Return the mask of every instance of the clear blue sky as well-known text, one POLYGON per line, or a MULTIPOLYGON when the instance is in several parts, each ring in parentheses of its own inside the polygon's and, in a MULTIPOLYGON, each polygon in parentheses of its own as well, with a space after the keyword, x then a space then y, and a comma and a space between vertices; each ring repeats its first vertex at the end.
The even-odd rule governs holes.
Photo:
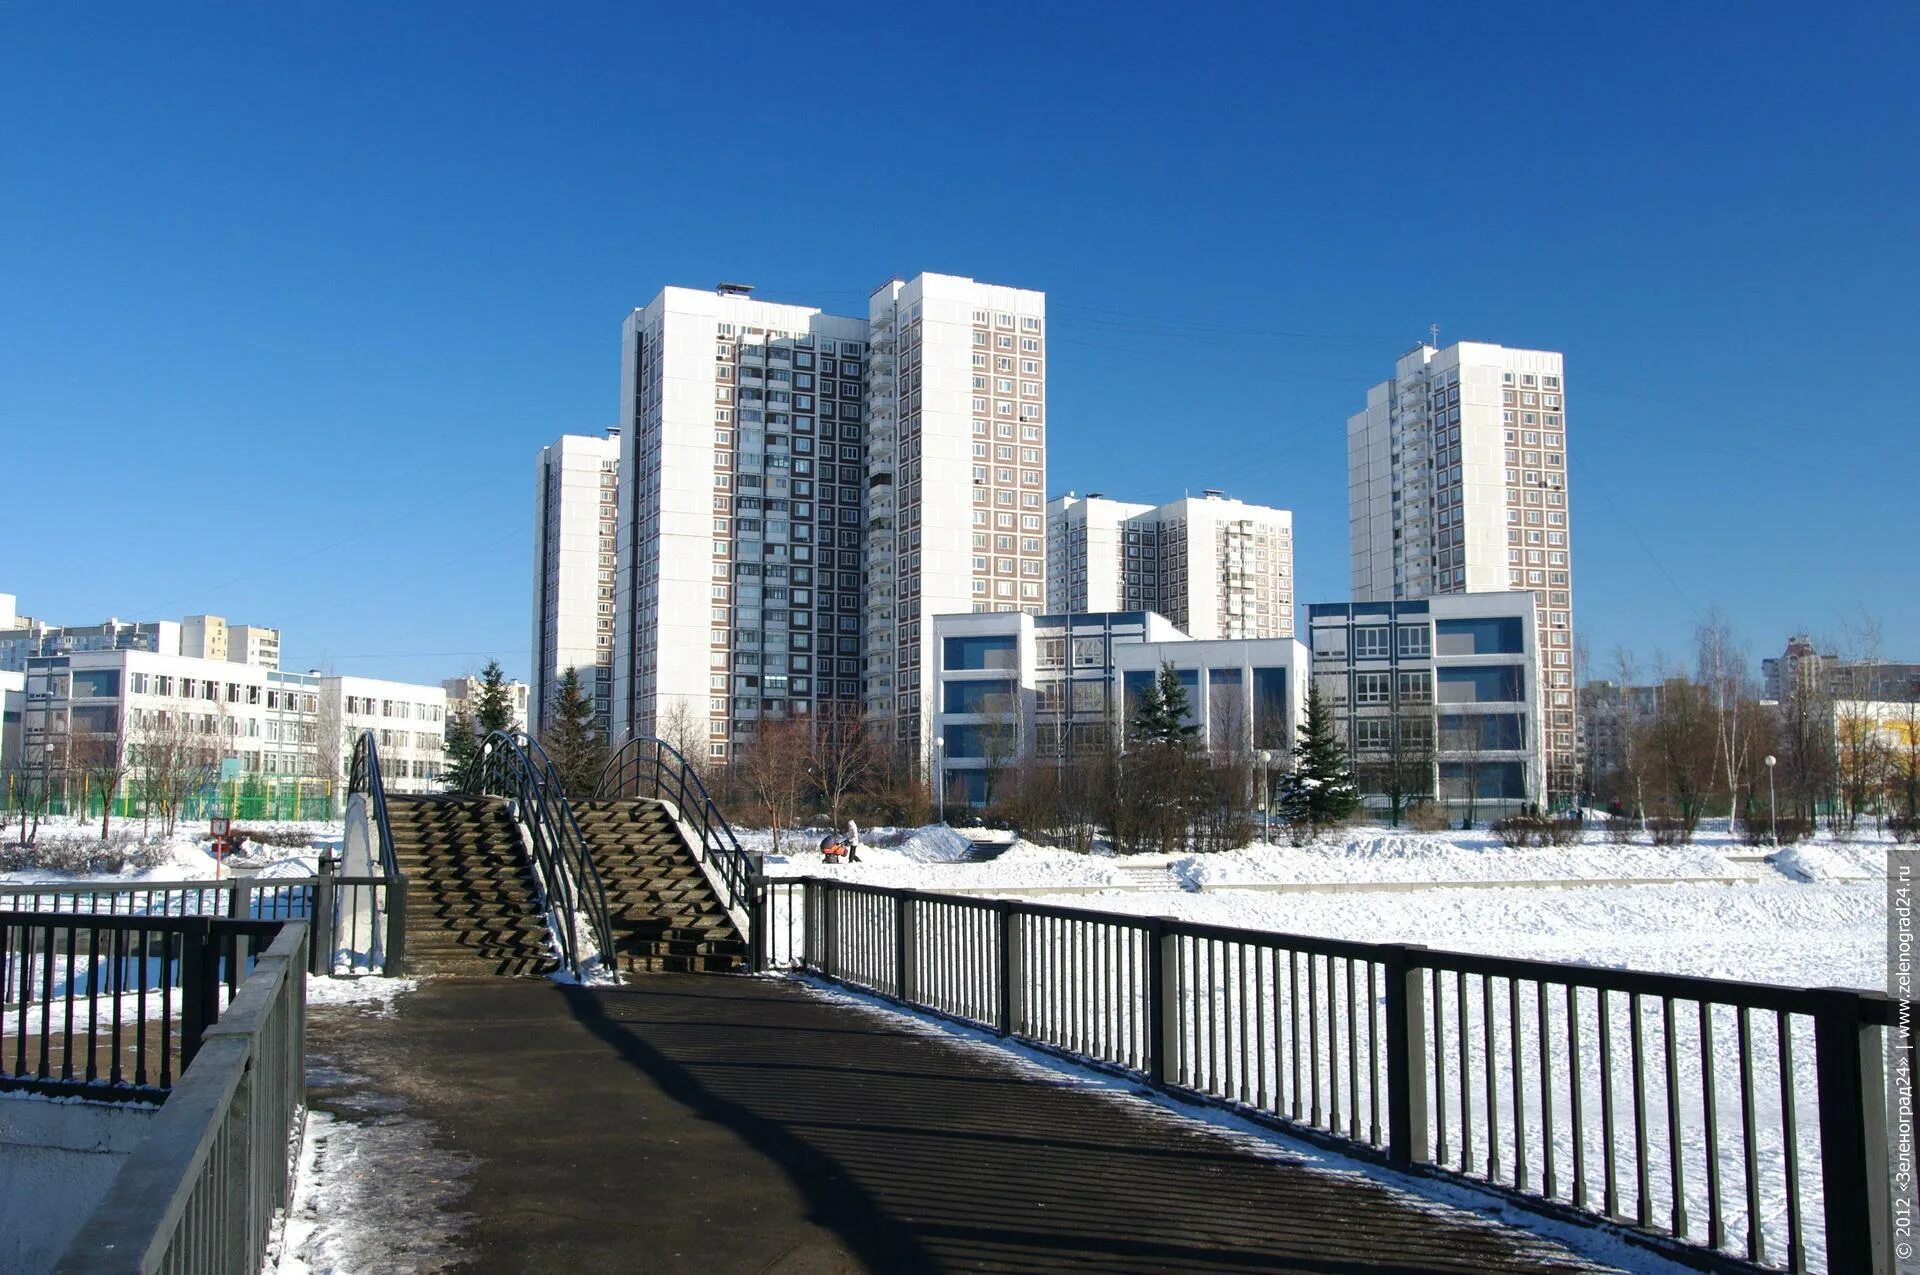
POLYGON ((823 6, 610 6, 8 5, 0 19, 0 581, 28 613, 66 623, 207 611, 283 627, 288 665, 430 680, 497 656, 516 674, 527 668, 532 457, 545 441, 616 421, 620 318, 664 284, 751 280, 768 296, 853 313, 886 275, 934 269, 1047 290, 1052 321, 1050 486, 1157 500, 1211 486, 1295 510, 1301 602, 1347 593, 1344 418, 1425 331, 1567 353, 1577 624, 1600 664, 1616 644, 1680 654, 1704 605, 1725 609, 1760 656, 1800 625, 1831 634, 1863 607, 1885 620, 1890 653, 1920 659, 1911 487, 1920 456, 1913 303, 1920 291, 1914 6, 1864 3, 1834 20, 1800 7, 1181 6, 823 6))

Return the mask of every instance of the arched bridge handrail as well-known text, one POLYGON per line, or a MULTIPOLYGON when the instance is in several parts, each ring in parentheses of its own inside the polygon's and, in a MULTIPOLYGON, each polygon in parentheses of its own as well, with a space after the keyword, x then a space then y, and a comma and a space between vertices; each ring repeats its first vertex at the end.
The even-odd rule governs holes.
POLYGON ((361 731, 355 743, 349 769, 349 795, 359 793, 368 799, 370 826, 378 843, 373 859, 377 862, 381 874, 390 881, 401 876, 395 854, 382 775, 374 732, 370 729, 361 731))
POLYGON ((729 909, 739 918, 748 915, 754 865, 697 773, 676 748, 655 736, 634 736, 625 741, 604 766, 595 790, 596 799, 651 797, 674 803, 681 821, 699 837, 701 859, 715 870, 725 887, 729 909))
POLYGON ((616 969, 612 927, 602 879, 588 852, 556 768, 538 743, 520 731, 493 731, 482 742, 463 788, 467 793, 504 797, 515 801, 517 817, 525 827, 550 926, 566 966, 577 980, 586 977, 594 959, 582 950, 574 919, 584 913, 602 968, 611 976, 616 969))

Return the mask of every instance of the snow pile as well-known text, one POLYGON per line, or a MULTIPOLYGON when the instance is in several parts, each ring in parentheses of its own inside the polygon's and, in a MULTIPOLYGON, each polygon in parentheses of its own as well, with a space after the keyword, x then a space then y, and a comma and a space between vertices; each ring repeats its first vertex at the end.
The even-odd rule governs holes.
POLYGON ((1817 841, 1783 848, 1766 859, 1778 872, 1796 881, 1826 883, 1884 879, 1887 871, 1886 850, 1885 846, 1817 841))
MULTIPOLYGON (((80 874, 31 868, 0 874, 0 882, 31 884, 87 880, 122 883, 212 880, 235 866, 276 865, 292 858, 313 865, 300 874, 284 868, 276 875, 311 875, 317 868, 317 854, 339 844, 345 833, 340 821, 289 821, 256 825, 254 830, 276 839, 285 836, 311 839, 312 848, 279 846, 244 838, 240 855, 222 863, 214 858, 209 827, 205 820, 181 821, 170 836, 162 836, 155 826, 136 819, 117 818, 111 822, 114 835, 145 829, 140 838, 154 850, 154 866, 111 873, 80 874)), ((70 838, 79 835, 99 836, 99 821, 82 824, 75 816, 45 817, 41 822, 41 834, 70 838)), ((242 838, 249 829, 241 823, 242 838)))
POLYGON ((306 988, 306 1001, 309 1006, 359 1006, 372 1017, 393 1017, 395 1001, 402 995, 417 989, 418 981, 412 978, 369 976, 354 977, 309 977, 306 988))

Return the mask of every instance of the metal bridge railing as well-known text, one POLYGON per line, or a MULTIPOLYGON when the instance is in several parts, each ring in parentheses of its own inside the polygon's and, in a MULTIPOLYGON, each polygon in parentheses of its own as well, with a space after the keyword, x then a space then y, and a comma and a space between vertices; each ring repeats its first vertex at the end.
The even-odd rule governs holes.
POLYGON ((161 1098, 195 1057, 204 1033, 236 995, 257 953, 279 934, 285 923, 204 916, 140 916, 12 911, 0 911, 0 1088, 94 1098, 161 1098))
POLYGON ((296 1130, 304 1107, 304 1035, 306 927, 298 922, 285 924, 234 996, 222 1020, 208 1027, 196 1054, 55 1270, 70 1275, 146 1275, 150 1272, 253 1272, 261 1269, 276 1213, 286 1208, 289 1199, 296 1130))
POLYGON ((576 979, 585 979, 597 968, 614 977, 617 973, 611 920, 602 879, 587 849, 556 769, 537 741, 518 731, 494 731, 482 742, 464 791, 507 798, 524 831, 549 924, 565 965, 576 979))
POLYGON ((301 920, 312 930, 310 972, 316 976, 378 973, 393 976, 402 972, 405 940, 405 878, 340 875, 330 859, 322 858, 317 875, 304 877, 234 877, 224 880, 114 882, 93 880, 25 885, 0 882, 0 909, 29 913, 71 913, 131 917, 206 917, 262 921, 301 920))
POLYGON ((629 738, 608 760, 596 785, 595 796, 599 800, 642 798, 662 800, 673 804, 680 821, 698 837, 697 850, 702 862, 714 872, 725 891, 727 906, 738 915, 747 916, 756 861, 743 849, 726 819, 710 796, 697 772, 675 748, 656 737, 629 738))
POLYGON ((1869 991, 1785 987, 1286 934, 808 878, 763 882, 754 903, 755 968, 796 967, 1270 1120, 1289 1130, 1418 1173, 1470 1181, 1537 1210, 1589 1221, 1598 1215, 1690 1259, 1733 1268, 1858 1272, 1891 1270, 1886 1037, 1893 1028, 1896 1068, 1911 1068, 1910 1007, 1869 991))

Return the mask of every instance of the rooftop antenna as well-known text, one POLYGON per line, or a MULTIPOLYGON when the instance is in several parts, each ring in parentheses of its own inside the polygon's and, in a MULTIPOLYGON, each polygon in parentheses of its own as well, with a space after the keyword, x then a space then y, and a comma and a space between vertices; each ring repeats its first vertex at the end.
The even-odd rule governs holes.
POLYGON ((1432 345, 1437 349, 1439 346, 1439 326, 1436 322, 1429 325, 1429 331, 1432 345))

